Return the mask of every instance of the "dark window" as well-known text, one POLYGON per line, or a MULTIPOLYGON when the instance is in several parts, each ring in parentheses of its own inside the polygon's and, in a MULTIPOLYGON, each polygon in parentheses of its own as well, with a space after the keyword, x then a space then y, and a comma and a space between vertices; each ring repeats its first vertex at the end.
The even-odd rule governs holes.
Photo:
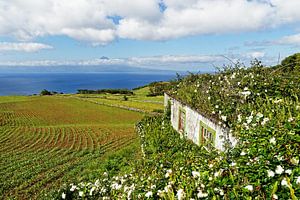
POLYGON ((185 132, 186 115, 186 113, 184 109, 182 108, 180 108, 179 111, 179 125, 178 130, 183 133, 185 132))

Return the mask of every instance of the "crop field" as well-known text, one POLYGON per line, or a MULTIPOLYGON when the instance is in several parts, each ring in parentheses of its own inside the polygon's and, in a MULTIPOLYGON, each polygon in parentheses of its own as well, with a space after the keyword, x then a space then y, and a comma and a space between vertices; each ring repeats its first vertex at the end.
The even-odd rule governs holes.
POLYGON ((159 96, 149 97, 147 95, 149 92, 149 87, 145 87, 137 90, 134 90, 134 95, 109 94, 86 94, 66 95, 69 97, 74 97, 78 98, 82 100, 88 101, 105 105, 115 106, 116 107, 120 107, 137 110, 138 111, 146 113, 151 113, 155 112, 159 110, 163 110, 164 108, 163 104, 164 98, 163 96, 159 96), (127 100, 124 100, 124 96, 126 96, 127 100))
MULTIPOLYGON (((105 170, 107 163, 107 158, 115 153, 128 148, 138 148, 138 139, 134 131, 134 124, 143 117, 140 113, 109 107, 94 104, 70 98, 54 96, 52 97, 0 97, 0 199, 17 198, 15 199, 41 198, 41 195, 60 186, 65 183, 76 182, 96 177, 105 170)), ((138 151, 134 149, 132 155, 128 155, 132 159, 138 155, 138 151)))

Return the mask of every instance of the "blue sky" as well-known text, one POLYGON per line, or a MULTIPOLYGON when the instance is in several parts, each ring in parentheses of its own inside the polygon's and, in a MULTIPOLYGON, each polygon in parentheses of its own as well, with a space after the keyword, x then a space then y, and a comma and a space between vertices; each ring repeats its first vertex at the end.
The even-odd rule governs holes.
POLYGON ((88 69, 88 65, 120 65, 160 69, 200 71, 209 69, 214 65, 221 65, 228 61, 223 56, 230 58, 234 61, 239 60, 247 64, 251 59, 258 58, 268 65, 276 64, 279 56, 284 57, 299 51, 300 45, 300 0, 230 0, 188 0, 184 1, 168 0, 132 0, 128 1, 114 0, 101 1, 97 0, 28 0, 24 1, 18 0, 0 0, 0 65, 4 66, 51 65, 85 65, 88 69), (109 59, 100 59, 103 55, 109 59))

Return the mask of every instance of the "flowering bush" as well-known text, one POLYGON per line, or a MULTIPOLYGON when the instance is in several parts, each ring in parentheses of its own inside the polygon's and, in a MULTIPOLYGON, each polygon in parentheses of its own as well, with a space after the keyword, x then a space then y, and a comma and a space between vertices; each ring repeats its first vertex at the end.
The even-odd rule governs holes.
POLYGON ((220 121, 222 125, 228 127, 233 134, 238 138, 238 144, 232 149, 227 149, 224 153, 216 150, 206 151, 204 147, 194 145, 191 141, 181 139, 178 133, 174 131, 167 116, 147 117, 137 124, 136 129, 140 136, 143 159, 138 161, 129 173, 118 176, 110 177, 109 173, 105 174, 93 183, 83 183, 67 186, 57 193, 57 198, 69 199, 73 198, 144 199, 272 199, 297 199, 300 195, 300 169, 299 165, 300 135, 300 105, 298 100, 300 93, 300 80, 297 73, 281 71, 277 69, 263 67, 259 62, 254 62, 252 68, 247 69, 238 67, 227 69, 215 75, 206 74, 200 75, 191 75, 177 82, 170 92, 195 108, 220 121))

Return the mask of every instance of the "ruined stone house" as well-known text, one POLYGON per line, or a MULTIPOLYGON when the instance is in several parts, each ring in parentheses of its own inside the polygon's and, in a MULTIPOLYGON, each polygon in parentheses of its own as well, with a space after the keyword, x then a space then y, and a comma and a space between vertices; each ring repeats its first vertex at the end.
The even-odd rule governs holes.
POLYGON ((205 116, 195 109, 193 109, 185 103, 179 100, 175 97, 169 94, 165 93, 164 98, 164 104, 166 109, 169 104, 171 111, 171 121, 173 128, 177 131, 183 136, 192 141, 196 144, 200 145, 201 144, 205 146, 208 150, 214 147, 219 150, 224 151, 225 147, 224 146, 225 142, 234 147, 237 142, 237 140, 229 133, 228 129, 223 127, 219 125, 218 121, 205 116))

